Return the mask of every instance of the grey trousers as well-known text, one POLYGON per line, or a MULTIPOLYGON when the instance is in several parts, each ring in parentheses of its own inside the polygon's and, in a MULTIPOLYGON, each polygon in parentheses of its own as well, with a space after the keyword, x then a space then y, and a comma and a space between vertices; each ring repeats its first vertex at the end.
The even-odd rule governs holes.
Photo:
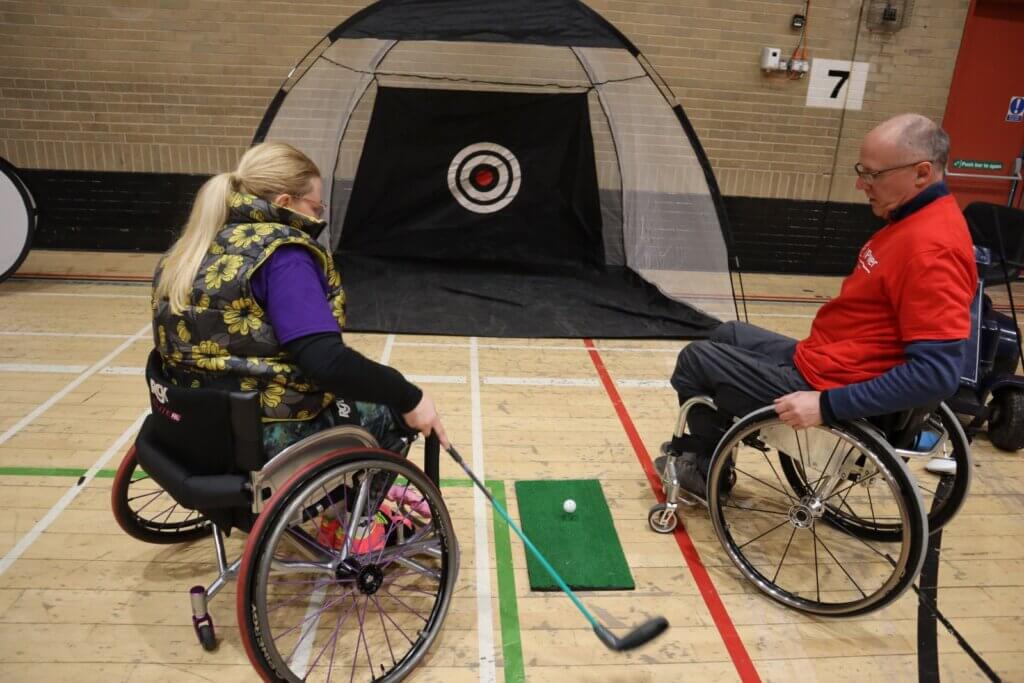
POLYGON ((677 393, 680 405, 689 398, 700 395, 707 395, 715 399, 719 414, 698 405, 688 415, 689 432, 693 437, 685 447, 673 438, 673 449, 696 450, 698 464, 706 477, 709 460, 716 445, 731 423, 731 417, 740 417, 754 410, 770 404, 776 398, 792 392, 811 389, 792 362, 797 340, 742 322, 727 322, 716 328, 708 339, 691 343, 680 352, 670 383, 677 393))
POLYGON ((792 362, 797 340, 739 321, 725 323, 716 328, 708 339, 691 343, 680 352, 670 383, 677 393, 681 405, 686 399, 699 395, 709 395, 715 398, 725 390, 733 400, 741 402, 744 413, 769 404, 776 398, 792 392, 811 389, 792 362))

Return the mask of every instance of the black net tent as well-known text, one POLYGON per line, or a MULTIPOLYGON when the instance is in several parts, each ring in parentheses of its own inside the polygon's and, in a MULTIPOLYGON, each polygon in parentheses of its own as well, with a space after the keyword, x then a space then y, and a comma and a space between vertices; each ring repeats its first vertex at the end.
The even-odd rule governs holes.
POLYGON ((720 199, 710 167, 683 110, 637 49, 608 22, 576 0, 383 0, 363 10, 331 32, 295 67, 264 116, 255 140, 285 140, 311 155, 323 172, 330 225, 320 238, 336 256, 349 292, 351 328, 365 330, 498 336, 701 337, 720 320, 736 318, 720 199))

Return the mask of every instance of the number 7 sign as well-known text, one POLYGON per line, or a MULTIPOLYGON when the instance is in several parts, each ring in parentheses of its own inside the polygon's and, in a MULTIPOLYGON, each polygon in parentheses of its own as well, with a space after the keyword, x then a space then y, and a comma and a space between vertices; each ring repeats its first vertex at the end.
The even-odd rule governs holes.
POLYGON ((827 59, 812 59, 805 106, 810 107, 857 110, 862 109, 863 99, 870 63, 827 59))

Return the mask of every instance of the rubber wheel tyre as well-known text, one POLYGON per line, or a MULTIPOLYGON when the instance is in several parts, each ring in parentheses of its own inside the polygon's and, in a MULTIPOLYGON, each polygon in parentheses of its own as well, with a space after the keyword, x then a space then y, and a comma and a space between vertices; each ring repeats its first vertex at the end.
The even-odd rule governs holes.
POLYGON ((993 445, 1002 450, 1014 452, 1024 447, 1024 391, 1012 387, 998 390, 994 393, 991 406, 992 412, 988 427, 988 436, 993 445))
POLYGON ((214 651, 218 646, 213 629, 209 624, 201 624, 197 630, 197 636, 201 645, 205 651, 214 651))
MULTIPOLYGON (((715 533, 734 566, 759 590, 778 603, 797 610, 826 617, 851 617, 875 611, 895 601, 914 583, 927 552, 927 520, 918 490, 904 462, 877 433, 855 423, 844 423, 841 428, 819 427, 797 432, 780 421, 771 405, 737 421, 720 442, 710 464, 708 506, 715 533), (829 460, 820 470, 828 470, 832 452, 859 453, 876 473, 876 492, 870 505, 884 517, 898 516, 900 535, 897 544, 871 543, 850 529, 844 519, 824 519, 823 511, 829 500, 844 495, 855 485, 841 480, 826 491, 826 496, 795 497, 786 489, 774 460, 768 454, 780 435, 811 443, 813 429, 824 449, 819 455, 829 460), (726 492, 719 486, 732 470, 738 478, 734 489, 726 492)), ((817 462, 807 451, 808 462, 817 462)))
POLYGON ((155 544, 172 544, 188 542, 209 536, 213 530, 212 524, 199 512, 184 508, 175 501, 138 467, 135 449, 133 445, 122 461, 115 475, 111 495, 111 505, 114 517, 120 527, 130 536, 138 540, 155 544))
MULTIPOLYGON (((946 437, 943 447, 945 456, 953 459, 956 465, 956 473, 941 475, 934 489, 930 488, 936 477, 926 472, 919 472, 932 454, 923 454, 908 465, 912 478, 917 484, 920 491, 927 495, 923 503, 928 512, 928 529, 930 534, 936 533, 952 520, 962 507, 968 494, 973 473, 973 466, 968 439, 958 418, 944 402, 929 417, 929 423, 946 437)), ((897 540, 901 532, 898 525, 852 517, 847 511, 829 506, 824 515, 826 521, 832 522, 866 540, 893 542, 897 540)), ((780 452, 779 459, 785 478, 798 498, 807 494, 806 479, 803 474, 798 460, 780 452)))
POLYGON ((661 534, 669 534, 673 532, 678 525, 679 520, 677 514, 673 511, 669 513, 666 503, 661 503, 651 507, 648 518, 649 525, 654 532, 661 534))
POLYGON ((330 452, 296 472, 280 487, 260 514, 246 542, 238 577, 237 612, 242 640, 251 663, 266 681, 370 680, 395 682, 406 677, 426 654, 442 627, 455 590, 459 561, 458 545, 452 522, 439 490, 418 467, 392 452, 377 449, 351 448, 330 452), (370 501, 368 492, 382 479, 393 481, 427 501, 430 515, 410 512, 410 506, 392 506, 393 499, 370 501), (345 535, 354 517, 356 526, 352 542, 345 535), (375 519, 385 531, 375 536, 375 519))

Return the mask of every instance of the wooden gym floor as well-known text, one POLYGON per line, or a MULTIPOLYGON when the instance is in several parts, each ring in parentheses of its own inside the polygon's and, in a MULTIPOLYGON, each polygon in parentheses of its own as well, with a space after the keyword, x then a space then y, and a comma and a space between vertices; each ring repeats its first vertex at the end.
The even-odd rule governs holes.
MULTIPOLYGON (((938 578, 938 626, 911 591, 885 610, 849 621, 814 619, 780 607, 755 592, 729 563, 703 511, 686 513, 686 534, 663 536, 649 531, 645 515, 656 499, 641 465, 672 429, 676 407, 668 381, 680 343, 668 341, 502 339, 349 334, 345 339, 370 358, 383 359, 414 378, 436 398, 453 441, 517 514, 513 483, 522 479, 599 478, 637 586, 633 592, 589 593, 582 598, 607 625, 622 628, 662 613, 672 624, 663 638, 636 652, 618 655, 603 648, 564 596, 529 592, 523 548, 490 515, 474 516, 473 489, 458 485, 444 488, 463 552, 458 591, 443 631, 411 681, 528 681, 810 680, 910 680, 920 675, 921 651, 936 647, 942 680, 984 680, 986 665, 1004 680, 1024 680, 1024 459, 997 451, 982 437, 975 443, 976 479, 964 511, 942 534, 938 578)), ((148 407, 140 372, 151 345, 147 283, 154 256, 35 251, 16 277, 0 288, 0 681, 249 681, 255 678, 240 643, 231 584, 210 606, 222 644, 214 653, 203 652, 192 635, 187 588, 213 579, 216 562, 208 540, 185 546, 150 546, 125 537, 109 514, 111 476, 148 407)), ((793 336, 804 335, 819 304, 838 289, 838 279, 750 275, 744 279, 750 321, 793 336)), ((453 463, 442 459, 442 478, 460 479, 453 463)), ((242 541, 236 533, 228 549, 237 553, 242 541)))

